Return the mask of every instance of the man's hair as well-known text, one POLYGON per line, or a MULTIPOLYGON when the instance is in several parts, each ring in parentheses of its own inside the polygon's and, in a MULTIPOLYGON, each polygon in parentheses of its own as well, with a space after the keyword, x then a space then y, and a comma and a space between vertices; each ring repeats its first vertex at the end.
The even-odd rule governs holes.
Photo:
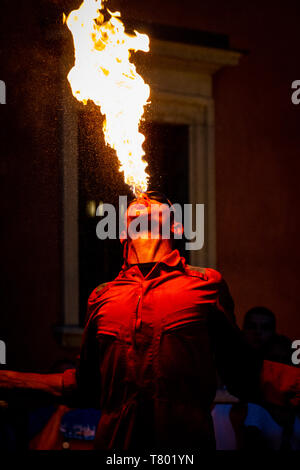
POLYGON ((276 328, 276 318, 274 313, 269 309, 265 307, 261 306, 256 306, 247 311, 244 318, 243 328, 247 328, 250 321, 251 316, 255 314, 256 315, 261 315, 267 317, 268 317, 272 324, 272 328, 275 332, 276 328))

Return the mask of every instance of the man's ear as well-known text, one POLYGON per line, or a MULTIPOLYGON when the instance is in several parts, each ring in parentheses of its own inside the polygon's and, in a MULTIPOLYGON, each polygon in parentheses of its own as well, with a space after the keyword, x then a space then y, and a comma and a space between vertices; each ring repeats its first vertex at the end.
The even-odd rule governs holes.
POLYGON ((120 240, 121 244, 122 244, 126 241, 128 237, 127 234, 127 230, 122 230, 120 234, 120 238, 119 236, 120 240))
POLYGON ((174 221, 174 223, 172 225, 172 229, 171 229, 173 233, 176 238, 181 238, 184 232, 184 230, 183 225, 179 222, 174 221))

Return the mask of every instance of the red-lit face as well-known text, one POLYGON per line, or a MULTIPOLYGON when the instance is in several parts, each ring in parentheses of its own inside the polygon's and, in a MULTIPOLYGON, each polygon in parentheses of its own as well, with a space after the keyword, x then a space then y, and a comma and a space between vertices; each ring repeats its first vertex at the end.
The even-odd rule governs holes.
POLYGON ((143 194, 128 207, 125 217, 126 217, 125 223, 127 228, 128 238, 131 239, 153 239, 172 238, 173 223, 172 222, 172 212, 167 204, 163 204, 143 194))

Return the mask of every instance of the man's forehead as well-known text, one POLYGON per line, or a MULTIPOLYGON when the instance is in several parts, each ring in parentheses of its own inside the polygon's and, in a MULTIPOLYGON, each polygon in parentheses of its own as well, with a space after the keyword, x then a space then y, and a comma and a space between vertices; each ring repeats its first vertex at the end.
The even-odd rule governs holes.
POLYGON ((249 316, 249 320, 250 322, 263 323, 272 323, 272 318, 268 315, 264 313, 252 313, 250 317, 249 316))

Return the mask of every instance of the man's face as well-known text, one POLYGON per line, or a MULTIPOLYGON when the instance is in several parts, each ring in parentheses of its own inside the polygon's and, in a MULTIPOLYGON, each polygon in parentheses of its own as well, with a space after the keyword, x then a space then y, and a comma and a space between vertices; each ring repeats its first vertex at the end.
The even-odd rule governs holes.
POLYGON ((150 199, 147 195, 143 195, 129 205, 125 217, 125 222, 129 239, 160 239, 164 238, 168 239, 172 238, 171 234, 172 228, 171 213, 170 208, 167 204, 163 204, 153 199, 150 199))
POLYGON ((244 331, 245 337, 247 341, 250 345, 256 349, 260 349, 267 344, 267 342, 271 339, 275 332, 272 320, 269 316, 262 314, 256 313, 252 313, 249 317, 244 327, 244 331))

